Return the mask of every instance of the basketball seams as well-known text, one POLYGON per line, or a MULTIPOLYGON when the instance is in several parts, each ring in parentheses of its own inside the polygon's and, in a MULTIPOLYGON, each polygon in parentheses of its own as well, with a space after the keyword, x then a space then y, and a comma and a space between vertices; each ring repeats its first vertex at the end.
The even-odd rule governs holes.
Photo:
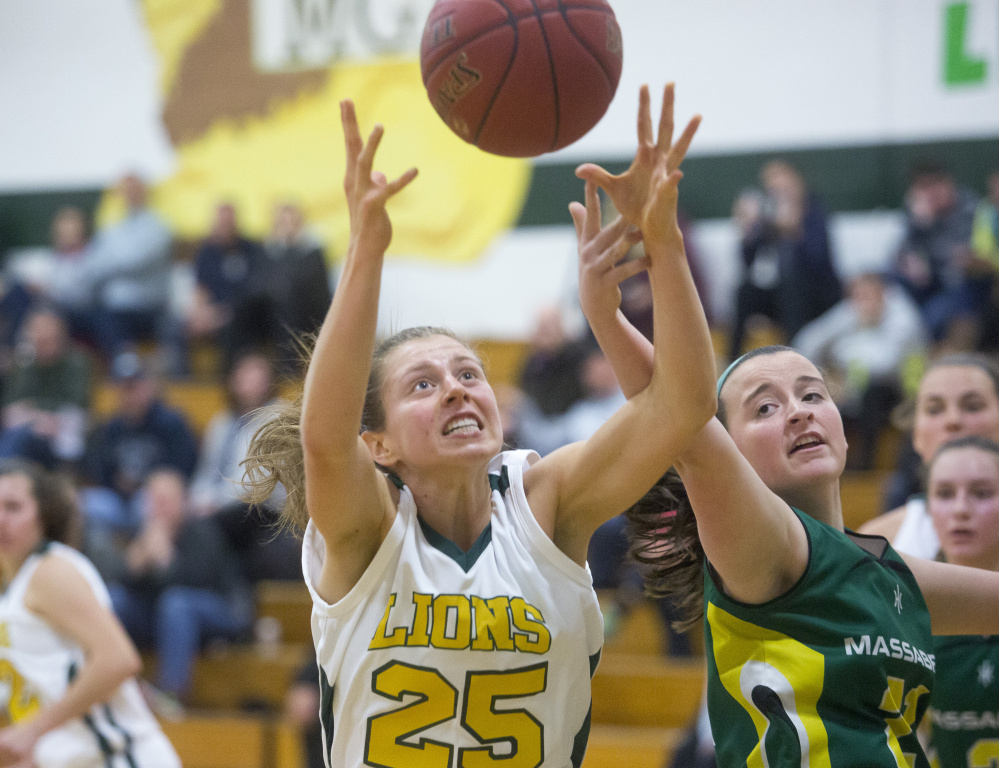
MULTIPOLYGON (((600 102, 606 110, 607 97, 594 85, 597 72, 603 77, 606 91, 612 99, 616 87, 615 72, 617 59, 601 57, 600 28, 611 24, 616 16, 606 1, 591 4, 562 0, 490 0, 486 3, 437 0, 437 13, 431 14, 425 30, 454 14, 459 27, 475 26, 474 36, 463 38, 461 29, 448 30, 447 38, 459 38, 458 45, 449 44, 445 38, 432 48, 421 48, 421 63, 438 59, 423 79, 432 103, 436 106, 435 96, 482 77, 474 68, 476 61, 494 84, 452 115, 465 91, 450 99, 442 116, 450 128, 464 140, 488 152, 510 157, 531 157, 550 152, 573 141, 593 123, 587 115, 600 102), (512 117, 519 99, 529 99, 528 113, 542 122, 528 127, 522 139, 510 134, 523 122, 512 117), (596 63, 596 71, 586 62, 590 83, 580 79, 581 73, 564 67, 581 54, 596 63), (456 67, 454 77, 457 86, 446 88, 447 71, 456 67), (578 109, 575 101, 561 105, 561 97, 571 98, 587 102, 578 109), (504 54, 508 60, 501 73, 496 66, 504 54), (548 61, 548 82, 544 81, 545 68, 541 50, 548 61), (455 63, 464 60, 465 51, 475 60, 467 64, 455 63), (513 103, 508 99, 510 88, 517 95, 513 103), (512 40, 506 35, 507 26, 513 30, 512 40), (589 12, 575 18, 572 11, 589 12), (569 77, 563 84, 560 75, 569 77), (574 46, 578 54, 569 53, 574 46), (483 20, 488 26, 478 27, 483 20)), ((429 32, 424 31, 424 41, 432 40, 429 32)))
MULTIPOLYGON (((512 69, 515 61, 519 46, 519 31, 516 18, 511 11, 502 0, 494 0, 506 11, 508 21, 491 29, 489 33, 507 26, 511 26, 514 36, 511 51, 506 68, 491 96, 485 109, 474 136, 473 144, 478 144, 482 131, 512 69)), ((475 39, 480 39, 484 34, 479 34, 475 39)))
POLYGON ((603 9, 577 6, 567 6, 560 0, 558 0, 559 13, 561 14, 566 27, 570 33, 591 56, 603 73, 608 86, 614 91, 612 79, 602 59, 589 44, 589 43, 578 34, 571 23, 568 13, 569 10, 578 10, 593 11, 607 15, 613 15, 609 7, 605 12, 603 9))
POLYGON ((554 151, 558 143, 560 131, 560 109, 559 86, 552 50, 542 16, 542 12, 538 9, 536 0, 530 0, 531 4, 535 11, 534 15, 543 40, 548 58, 552 85, 555 127, 553 139, 548 151, 554 151))

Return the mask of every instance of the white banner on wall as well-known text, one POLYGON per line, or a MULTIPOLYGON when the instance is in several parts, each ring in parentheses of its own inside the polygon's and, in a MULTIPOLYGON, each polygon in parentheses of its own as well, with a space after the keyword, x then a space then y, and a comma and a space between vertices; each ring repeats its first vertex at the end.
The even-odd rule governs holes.
MULTIPOLYGON (((999 136, 999 0, 653 0, 613 0, 624 38, 624 68, 618 93, 604 119, 582 141, 539 162, 627 157, 634 143, 635 93, 643 81, 657 88, 669 79, 678 82, 678 118, 700 111, 706 118, 692 152, 699 154, 919 140, 999 136)), ((142 5, 131 0, 34 0, 0 3, 0 101, 6 118, 0 122, 0 191, 76 187, 106 183, 131 166, 159 177, 170 172, 172 151, 160 122, 157 80, 160 64, 142 26, 142 5)), ((254 58, 261 71, 280 71, 384 54, 416 56, 422 23, 432 0, 252 0, 254 58)))

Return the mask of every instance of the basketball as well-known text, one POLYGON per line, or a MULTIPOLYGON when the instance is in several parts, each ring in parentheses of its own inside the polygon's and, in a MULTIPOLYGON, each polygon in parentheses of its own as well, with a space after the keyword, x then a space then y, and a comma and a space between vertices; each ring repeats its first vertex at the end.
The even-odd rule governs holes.
POLYGON ((464 140, 492 154, 515 157, 531 157, 558 150, 579 139, 601 119, 616 92, 622 65, 622 38, 614 13, 607 0, 437 0, 428 17, 421 43, 421 75, 433 107, 448 126, 464 140))

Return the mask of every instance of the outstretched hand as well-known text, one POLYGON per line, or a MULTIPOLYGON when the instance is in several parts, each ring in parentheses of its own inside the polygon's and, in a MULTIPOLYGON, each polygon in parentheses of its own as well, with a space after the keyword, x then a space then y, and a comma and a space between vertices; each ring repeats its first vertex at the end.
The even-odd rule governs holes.
POLYGON ((620 282, 648 268, 647 257, 627 261, 622 261, 632 245, 641 240, 642 235, 620 216, 601 229, 601 208, 597 187, 594 181, 587 181, 585 188, 585 207, 577 202, 571 203, 569 209, 574 222, 577 236, 579 257, 579 299, 584 315, 591 324, 614 317, 621 302, 620 282))
POLYGON ((392 225, 385 208, 387 200, 407 186, 417 176, 417 168, 412 168, 390 183, 383 173, 372 171, 374 157, 384 132, 383 125, 375 125, 366 143, 361 139, 354 106, 352 100, 345 100, 340 103, 346 150, 346 168, 344 185, 349 211, 352 248, 361 246, 381 254, 387 249, 392 237, 392 225))
POLYGON ((653 241, 675 229, 676 186, 681 176, 679 169, 701 120, 699 114, 693 117, 677 141, 673 143, 674 121, 674 85, 670 83, 665 86, 657 136, 653 135, 649 90, 645 84, 640 90, 638 121, 638 149, 630 167, 622 174, 614 176, 596 164, 585 164, 577 168, 575 175, 604 189, 625 221, 641 230, 647 241, 653 241))

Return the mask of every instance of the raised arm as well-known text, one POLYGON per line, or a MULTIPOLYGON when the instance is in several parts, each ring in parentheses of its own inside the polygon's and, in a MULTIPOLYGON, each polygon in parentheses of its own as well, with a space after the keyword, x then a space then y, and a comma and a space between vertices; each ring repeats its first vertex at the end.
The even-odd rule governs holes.
POLYGON ((654 347, 626 318, 620 308, 621 298, 620 283, 632 276, 649 268, 649 257, 622 262, 622 258, 633 243, 640 239, 641 231, 633 229, 622 216, 600 230, 601 208, 596 182, 588 180, 585 186, 585 207, 577 202, 570 204, 570 211, 575 225, 579 247, 579 299, 583 312, 598 343, 611 364, 624 394, 629 399, 648 386, 653 370, 654 347))
MULTIPOLYGON (((590 440, 565 447, 540 461, 526 477, 530 505, 540 519, 551 513, 555 544, 577 561, 583 561, 589 537, 600 524, 631 505, 663 474, 674 458, 703 427, 715 410, 713 355, 708 328, 688 266, 676 215, 680 165, 700 121, 694 117, 677 142, 673 142, 673 85, 665 91, 658 138, 654 137, 647 88, 642 88, 639 110, 639 147, 635 162, 620 184, 612 182, 607 188, 625 222, 601 235, 591 189, 588 210, 574 212, 582 248, 593 242, 595 249, 620 248, 627 235, 625 224, 639 228, 644 239, 654 303, 655 338, 663 340, 654 349, 651 378, 647 387, 629 400, 590 440)), ((600 168, 595 183, 607 183, 600 168)))
POLYGON ((999 604, 999 572, 938 562, 903 554, 903 558, 915 577, 925 600, 930 613, 932 631, 934 635, 999 635, 999 613, 996 609, 999 604))
MULTIPOLYGON (((761 602, 785 591, 807 567, 807 538, 790 507, 767 488, 717 420, 713 418, 673 459, 687 488, 695 512, 702 546, 731 595, 747 602, 761 602)), ((618 284, 640 266, 640 262, 620 262, 627 244, 620 239, 623 225, 617 221, 598 231, 599 201, 593 183, 598 182, 607 190, 624 217, 634 220, 638 207, 629 185, 645 175, 641 151, 627 173, 615 177, 594 166, 582 165, 577 173, 588 179, 586 207, 574 203, 571 209, 580 243, 580 302, 591 329, 612 364, 624 394, 630 398, 650 386, 655 368, 654 347, 621 314, 618 284)), ((672 367, 682 369, 713 359, 713 351, 703 349, 695 354, 678 343, 672 367)), ((671 340, 655 328, 656 338, 671 340)), ((648 253, 650 237, 644 232, 648 253)))
POLYGON ((386 484, 359 436, 363 406, 374 346, 383 257, 393 234, 386 208, 386 201, 409 184, 416 175, 414 168, 389 183, 383 175, 372 171, 374 156, 384 131, 376 125, 366 143, 361 140, 353 104, 346 100, 340 104, 347 158, 344 185, 350 217, 350 241, 339 286, 320 330, 305 379, 301 423, 301 436, 305 461, 306 503, 313 522, 324 538, 328 552, 321 581, 322 597, 332 602, 348 592, 370 562, 391 522, 395 506, 386 484))

